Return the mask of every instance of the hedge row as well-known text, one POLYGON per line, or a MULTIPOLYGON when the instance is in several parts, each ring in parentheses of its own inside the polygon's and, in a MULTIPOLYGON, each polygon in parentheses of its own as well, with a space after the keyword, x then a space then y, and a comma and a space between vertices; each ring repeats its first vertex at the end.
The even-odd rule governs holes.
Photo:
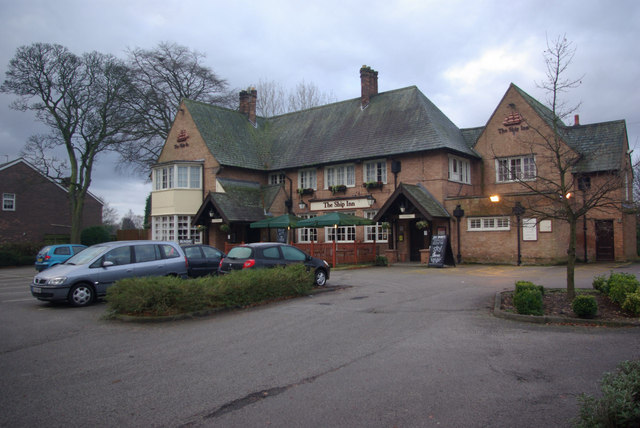
POLYGON ((238 270, 223 276, 210 276, 188 280, 172 277, 160 277, 130 278, 121 280, 108 289, 106 299, 110 313, 118 315, 158 316, 173 315, 208 310, 245 307, 271 301, 309 294, 313 288, 314 276, 312 272, 308 272, 303 265, 291 265, 283 268, 238 270))
POLYGON ((608 278, 604 275, 595 277, 592 284, 595 289, 608 296, 611 301, 618 304, 625 310, 640 316, 640 283, 635 275, 629 273, 611 272, 608 278))

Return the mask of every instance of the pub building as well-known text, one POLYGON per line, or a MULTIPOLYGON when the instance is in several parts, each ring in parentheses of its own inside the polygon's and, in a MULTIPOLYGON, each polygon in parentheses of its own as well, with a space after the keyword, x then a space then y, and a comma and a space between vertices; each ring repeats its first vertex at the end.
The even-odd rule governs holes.
MULTIPOLYGON (((316 253, 332 243, 339 253, 358 252, 388 256, 389 262, 427 262, 433 237, 446 237, 447 250, 459 262, 502 263, 514 264, 557 263, 566 260, 569 235, 567 223, 551 218, 535 218, 524 207, 533 198, 521 182, 535 183, 539 175, 554 176, 547 154, 532 142, 551 129, 550 110, 512 83, 483 127, 460 129, 415 86, 378 92, 378 72, 364 65, 360 70, 361 97, 268 118, 256 116, 257 91, 252 88, 239 92, 239 109, 235 110, 184 99, 180 106, 158 161, 152 168, 152 239, 210 244, 225 251, 237 243, 282 240, 316 253), (288 213, 304 219, 333 212, 347 213, 373 220, 373 225, 290 229, 251 228, 250 223, 288 213)), ((581 125, 577 116, 573 125, 560 124, 561 143, 582 159, 576 166, 583 184, 611 173, 620 177, 621 185, 610 192, 618 207, 594 210, 581 220, 577 241, 577 259, 591 261, 632 259, 636 251, 635 216, 623 207, 632 204, 632 173, 625 120, 581 125), (599 156, 586 156, 596 150, 599 156)))

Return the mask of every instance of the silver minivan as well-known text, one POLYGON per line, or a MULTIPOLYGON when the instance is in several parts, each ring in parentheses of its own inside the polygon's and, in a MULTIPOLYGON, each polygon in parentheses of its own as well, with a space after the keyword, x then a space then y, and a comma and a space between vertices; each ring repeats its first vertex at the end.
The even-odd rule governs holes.
POLYGON ((30 287, 32 295, 40 300, 49 301, 67 300, 72 306, 86 306, 105 294, 108 287, 118 280, 129 277, 152 276, 174 276, 187 277, 188 262, 180 246, 174 242, 154 241, 142 241, 128 241, 110 242, 94 245, 75 255, 62 264, 54 266, 36 275, 30 287))

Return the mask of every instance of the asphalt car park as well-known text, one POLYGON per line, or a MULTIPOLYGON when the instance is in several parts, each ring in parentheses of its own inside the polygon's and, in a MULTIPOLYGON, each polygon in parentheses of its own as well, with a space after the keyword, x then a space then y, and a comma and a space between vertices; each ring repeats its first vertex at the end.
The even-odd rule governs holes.
MULTIPOLYGON (((28 285, 36 271, 31 268, 0 269, 0 371, 4 388, 0 398, 0 426, 266 426, 517 426, 521 427, 570 426, 568 420, 577 414, 577 396, 582 393, 596 394, 602 373, 613 370, 620 361, 640 357, 640 329, 530 324, 493 317, 491 313, 495 292, 511 288, 516 279, 532 280, 549 288, 563 284, 565 267, 462 266, 442 269, 398 265, 387 268, 332 271, 330 285, 335 291, 206 317, 160 324, 124 323, 105 319, 106 304, 78 308, 38 301, 30 295, 28 285)), ((640 264, 579 266, 576 272, 577 287, 589 287, 593 276, 615 270, 640 274, 640 264)))

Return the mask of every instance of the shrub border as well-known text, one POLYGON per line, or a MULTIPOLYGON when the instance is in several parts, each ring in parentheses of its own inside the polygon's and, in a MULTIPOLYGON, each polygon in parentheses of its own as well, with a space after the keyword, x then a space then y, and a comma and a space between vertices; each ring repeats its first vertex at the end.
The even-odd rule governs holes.
POLYGON ((616 321, 608 320, 588 319, 569 317, 526 315, 508 312, 501 310, 502 296, 508 293, 513 293, 513 290, 501 291, 496 292, 494 303, 493 314, 495 317, 525 322, 543 324, 578 324, 588 326, 628 327, 640 327, 640 321, 616 321))
POLYGON ((220 312, 228 312, 232 311, 245 310, 262 307, 270 304, 282 302, 298 298, 307 297, 312 297, 317 294, 335 291, 347 287, 341 286, 325 286, 313 288, 309 295, 303 296, 292 297, 285 300, 267 301, 258 305, 247 308, 234 309, 224 308, 217 308, 171 315, 157 316, 140 316, 119 314, 107 313, 103 318, 107 320, 114 320, 124 322, 147 323, 155 323, 176 321, 201 318, 213 315, 220 312))

